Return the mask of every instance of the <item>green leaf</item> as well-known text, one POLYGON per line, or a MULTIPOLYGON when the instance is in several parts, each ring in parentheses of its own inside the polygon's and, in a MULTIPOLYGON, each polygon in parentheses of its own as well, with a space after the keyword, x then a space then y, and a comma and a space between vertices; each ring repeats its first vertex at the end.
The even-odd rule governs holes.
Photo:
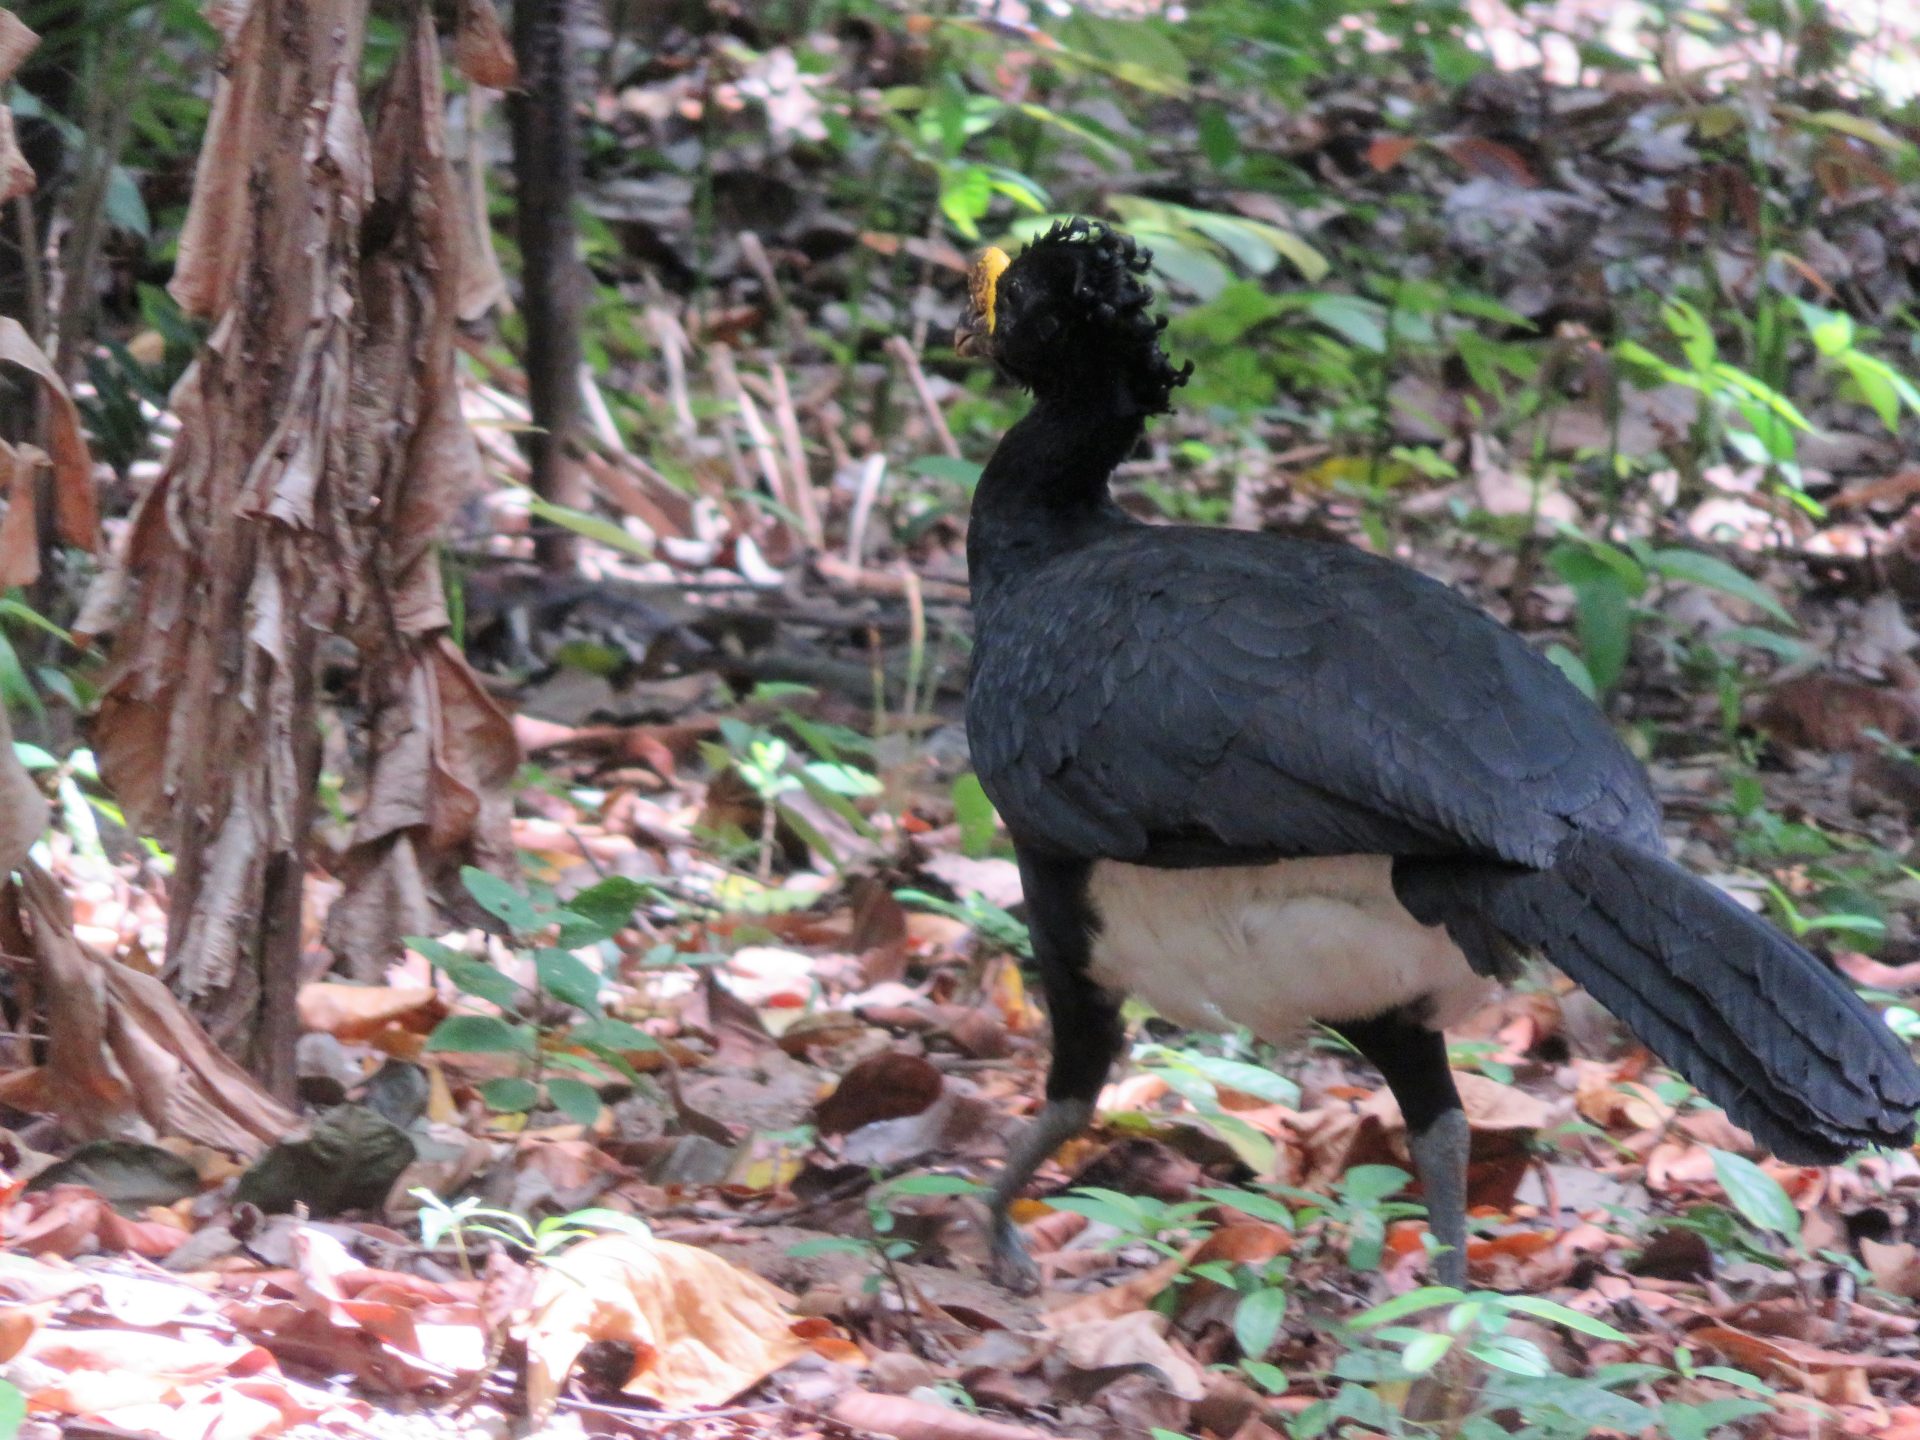
POLYGON ((1153 253, 1153 269, 1167 281, 1203 301, 1209 301, 1221 294, 1232 281, 1231 272, 1212 255, 1170 233, 1156 232, 1140 226, 1138 236, 1150 245, 1153 253))
POLYGON ((991 176, 985 167, 977 165, 951 166, 942 172, 938 201, 941 210, 964 238, 971 241, 979 238, 978 220, 985 215, 991 203, 994 190, 991 176))
POLYGON ((1796 302, 1802 319, 1819 353, 1829 357, 1838 356, 1852 347, 1855 337, 1855 324, 1851 317, 1843 312, 1828 310, 1802 300, 1796 302))
POLYGON ((0 1440, 13 1440, 24 1421, 26 1413, 26 1400, 23 1392, 11 1382, 0 1380, 0 1440))
POLYGON ((657 890, 643 881, 617 875, 606 877, 571 897, 555 918, 560 922, 560 944, 569 948, 576 948, 609 938, 632 923, 635 910, 656 898, 657 890))
POLYGON ((109 172, 103 203, 105 218, 116 228, 129 231, 143 239, 151 239, 152 229, 150 216, 137 182, 124 166, 114 165, 109 172))
POLYGON ((1372 1164, 1352 1167, 1342 1178, 1338 1187, 1343 1197, 1353 1204, 1370 1205, 1397 1193, 1405 1188, 1412 1178, 1407 1171, 1391 1165, 1372 1164))
POLYGON ((991 852, 995 836, 996 813, 975 773, 967 772, 954 779, 951 792, 956 819, 960 829, 962 853, 971 858, 983 858, 991 852))
POLYGON ((1243 1297, 1236 1308, 1233 1321, 1235 1338, 1245 1356, 1257 1360, 1264 1356, 1274 1343, 1286 1315, 1288 1299, 1286 1290, 1277 1285, 1257 1290, 1243 1297))
POLYGON ((1386 311, 1379 303, 1354 296, 1341 294, 1316 294, 1303 297, 1303 308, 1311 318, 1356 346, 1373 354, 1384 354, 1387 348, 1386 311))
POLYGON ((1558 668, 1577 689, 1590 700, 1597 701, 1600 697, 1599 689, 1584 661, 1565 646, 1554 642, 1546 648, 1545 657, 1558 668))
POLYGON ((1845 110, 1829 109, 1810 113, 1803 113, 1800 117, 1804 122, 1853 137, 1897 154, 1909 148, 1908 143, 1894 132, 1872 119, 1845 110))
POLYGON ((1600 691, 1610 691, 1623 674, 1630 650, 1631 632, 1631 607, 1628 593, 1615 577, 1607 575, 1584 583, 1574 582, 1576 601, 1575 627, 1581 641, 1586 669, 1600 691))
POLYGON ((1696 371, 1705 372, 1715 365, 1717 354, 1717 346, 1710 324, 1697 308, 1684 300, 1668 299, 1661 307, 1662 317, 1679 342, 1683 353, 1696 371))
POLYGON ((522 1078, 511 1077, 485 1081, 479 1088, 481 1098, 490 1110, 500 1113, 523 1113, 531 1110, 539 1103, 540 1095, 538 1087, 530 1081, 522 1078))
POLYGON ((581 1081, 565 1077, 554 1077, 547 1080, 545 1084, 548 1099, 556 1110, 583 1126, 592 1125, 598 1118, 603 1103, 594 1087, 581 1081))
POLYGON ((540 949, 535 954, 535 968, 540 985, 551 994, 591 1016, 599 1013, 602 978, 575 955, 560 949, 540 949))
POLYGON ((526 933, 539 929, 544 921, 529 899, 504 880, 488 872, 472 866, 464 866, 461 871, 462 881, 472 898, 486 911, 501 920, 517 933, 526 933))
POLYGON ((1742 1216, 1758 1228, 1780 1235, 1797 1247, 1801 1238, 1801 1216, 1780 1184, 1755 1163, 1737 1154, 1716 1149, 1711 1151, 1716 1176, 1729 1201, 1742 1216))
POLYGON ((463 993, 485 1000, 505 1010, 517 1010, 523 998, 521 987, 489 963, 461 953, 433 939, 415 936, 403 938, 403 945, 426 958, 437 968, 463 993))
POLYGON ((1668 549, 1654 552, 1650 562, 1651 568, 1664 577, 1694 584, 1737 598, 1755 606, 1791 628, 1798 628, 1793 619, 1771 592, 1728 562, 1714 555, 1686 549, 1668 549))
POLYGON ((1301 1099, 1299 1087, 1289 1079, 1261 1066, 1209 1055, 1178 1052, 1179 1060, 1219 1086, 1274 1104, 1297 1108, 1301 1099))
POLYGON ((1224 1187, 1198 1189, 1197 1194, 1256 1219, 1279 1225, 1288 1230, 1295 1229, 1295 1218, 1292 1208, 1276 1198, 1256 1192, 1224 1187))
POLYGON ((980 1194, 986 1188, 979 1183, 962 1176, 942 1174, 921 1174, 902 1178, 885 1186, 888 1196, 947 1196, 980 1194))
POLYGON ((1466 1300, 1465 1293, 1453 1287, 1436 1285, 1421 1287, 1392 1298, 1361 1313, 1348 1322, 1353 1328, 1368 1329, 1394 1322, 1417 1313, 1466 1300))
POLYGON ((1528 1295, 1505 1296, 1498 1302, 1501 1308, 1524 1313, 1600 1339, 1628 1343, 1631 1338, 1603 1321, 1550 1300, 1528 1295))
POLYGON ((599 1017, 576 1025, 569 1031, 569 1037, 574 1043, 589 1047, 598 1047, 615 1052, 653 1052, 663 1048, 656 1039, 627 1022, 609 1017, 599 1017))
POLYGON ((845 797, 868 797, 879 794, 884 788, 881 781, 872 773, 842 762, 821 760, 808 763, 801 768, 805 777, 829 793, 845 797))
POLYGON ((1554 1373, 1539 1345, 1520 1337, 1503 1335, 1482 1336, 1470 1344, 1469 1353, 1489 1366, 1512 1374, 1534 1378, 1549 1377, 1554 1373))
POLYGON ((645 559, 654 558, 655 548, 651 542, 640 539, 612 520, 555 503, 529 493, 526 498, 531 514, 537 519, 553 524, 625 554, 645 559))
POLYGON ((532 1054, 535 1047, 534 1033, 530 1026, 511 1024, 497 1017, 476 1015, 453 1015, 440 1022, 426 1040, 426 1050, 462 1053, 493 1053, 532 1054))
POLYGON ((1452 1348, 1454 1337, 1443 1333, 1424 1333, 1411 1340, 1404 1348, 1400 1357, 1400 1365, 1410 1374, 1424 1374, 1433 1369, 1452 1348))
POLYGON ((969 491, 976 487, 983 468, 979 463, 945 455, 930 455, 917 458, 906 465, 908 472, 914 475, 955 484, 969 491))
POLYGON ((869 1252, 869 1247, 865 1242, 849 1237, 824 1237, 795 1243, 784 1252, 788 1258, 802 1259, 835 1254, 850 1254, 863 1255, 869 1252))
POLYGON ((1188 67, 1185 53, 1159 26, 1149 21, 1105 17, 1077 10, 1069 14, 1054 31, 1063 58, 1106 73, 1127 84, 1156 94, 1178 95, 1186 92, 1188 67))

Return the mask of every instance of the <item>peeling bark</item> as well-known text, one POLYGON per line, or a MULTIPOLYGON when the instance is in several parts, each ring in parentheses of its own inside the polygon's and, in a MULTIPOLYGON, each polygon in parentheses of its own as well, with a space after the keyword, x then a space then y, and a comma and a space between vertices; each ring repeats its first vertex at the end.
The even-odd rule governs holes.
POLYGON ((371 181, 357 92, 366 0, 258 0, 238 22, 197 182, 177 292, 186 306, 217 320, 214 333, 173 397, 184 427, 166 468, 142 503, 128 543, 125 617, 113 651, 94 734, 102 772, 136 822, 175 852, 166 976, 216 1042, 282 1096, 292 1093, 300 904, 318 753, 313 689, 317 640, 343 607, 340 562, 350 550, 352 523, 340 448, 349 403, 359 234, 371 181))
POLYGON ((121 567, 121 618, 94 733, 102 771, 134 822, 175 851, 166 976, 218 1043, 282 1095, 291 1091, 303 881, 318 761, 316 653, 323 634, 346 635, 358 649, 367 737, 364 795, 326 940, 352 974, 375 977, 408 933, 435 928, 435 909, 458 900, 463 863, 511 871, 508 787, 519 761, 510 725, 449 641, 435 544, 450 514, 481 477, 477 450, 460 412, 453 339, 462 295, 470 292, 463 197, 446 153, 438 41, 426 6, 377 97, 372 147, 363 128, 357 82, 365 0, 256 0, 221 12, 231 49, 203 153, 173 289, 183 305, 216 321, 212 336, 172 399, 183 426, 166 468, 139 507, 121 567))

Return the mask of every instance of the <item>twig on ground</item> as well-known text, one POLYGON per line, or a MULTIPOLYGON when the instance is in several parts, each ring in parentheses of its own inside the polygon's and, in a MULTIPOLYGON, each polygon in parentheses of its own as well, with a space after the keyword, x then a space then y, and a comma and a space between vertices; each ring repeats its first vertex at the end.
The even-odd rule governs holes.
POLYGON ((933 395, 917 354, 903 336, 893 335, 886 341, 886 349, 903 367, 942 452, 951 458, 959 458, 961 453, 936 399, 933 395))

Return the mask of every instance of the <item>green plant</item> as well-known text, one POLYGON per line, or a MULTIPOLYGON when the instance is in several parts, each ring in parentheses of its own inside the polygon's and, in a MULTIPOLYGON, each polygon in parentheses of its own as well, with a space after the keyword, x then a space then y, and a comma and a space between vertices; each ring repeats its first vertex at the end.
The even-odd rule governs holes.
POLYGON ((863 1292, 876 1298, 883 1286, 891 1282, 906 1314, 912 1314, 914 1307, 898 1268, 899 1261, 911 1258, 918 1246, 897 1233, 899 1219, 894 1207, 898 1201, 918 1197, 979 1195, 986 1187, 960 1176, 933 1173, 905 1176, 874 1185, 865 1199, 869 1232, 863 1236, 825 1236, 791 1245, 786 1252, 790 1258, 799 1259, 832 1254, 849 1254, 870 1257, 874 1267, 862 1280, 863 1292))
POLYGON ((1034 956, 1028 927, 1009 912, 976 892, 968 892, 957 902, 913 888, 901 888, 894 891, 894 897, 905 905, 941 914, 966 924, 991 945, 1027 959, 1034 956))
POLYGON ((1218 1135, 1257 1173, 1270 1172, 1276 1155, 1270 1138, 1223 1106, 1218 1092, 1222 1087, 1274 1104, 1295 1107, 1300 1103, 1300 1089, 1291 1081, 1260 1065, 1205 1053, 1191 1046, 1177 1047, 1149 1043, 1136 1046, 1132 1059, 1139 1068, 1162 1079, 1170 1089, 1187 1101, 1218 1135))
POLYGON ((478 1197, 470 1196, 449 1202, 424 1187, 414 1187, 408 1193, 420 1202, 419 1220, 422 1246, 433 1250, 445 1239, 451 1239, 463 1272, 473 1274, 469 1244, 475 1237, 492 1239, 521 1252, 535 1262, 561 1268, 555 1257, 573 1244, 598 1232, 625 1233, 647 1238, 652 1232, 637 1216, 594 1206, 532 1222, 513 1212, 486 1206, 478 1197))
POLYGON ((1104 1243, 1109 1249, 1137 1243, 1166 1258, 1178 1258, 1188 1242, 1206 1237, 1215 1225, 1206 1215, 1214 1206, 1210 1200, 1171 1202, 1148 1196, 1135 1196, 1100 1187, 1082 1187, 1049 1201, 1053 1208, 1080 1214, 1115 1231, 1104 1243))
POLYGON ((1804 492, 1795 436, 1813 428, 1793 402, 1764 381, 1720 357, 1718 343, 1706 315, 1686 300, 1670 297, 1661 304, 1661 317, 1681 351, 1682 363, 1671 363, 1633 339, 1618 341, 1614 352, 1631 377, 1686 387, 1702 398, 1695 429, 1693 459, 1700 464, 1717 455, 1723 443, 1750 463, 1766 466, 1769 474, 1786 482, 1787 493, 1814 515, 1823 512, 1804 492))
MULTIPOLYGON (((771 726, 724 715, 719 722, 721 743, 703 742, 702 753, 715 771, 732 768, 761 802, 761 826, 754 843, 759 879, 770 878, 777 827, 784 822, 831 864, 840 865, 837 849, 800 811, 782 802, 782 797, 803 791, 816 803, 833 812, 863 838, 874 836, 873 826, 853 802, 881 795, 884 785, 875 774, 846 758, 850 755, 872 757, 874 742, 850 728, 811 720, 787 705, 778 710, 773 724, 799 740, 813 758, 796 753, 789 741, 771 726)), ((749 698, 749 705, 814 695, 809 687, 772 682, 758 686, 749 698)))
POLYGON ((1301 1440, 1337 1433, 1346 1421, 1389 1436, 1448 1435, 1480 1440, 1517 1435, 1532 1440, 1576 1440, 1600 1429, 1702 1440, 1719 1427, 1771 1409, 1762 1399, 1737 1397, 1649 1402, 1619 1392, 1658 1380, 1713 1381, 1763 1397, 1773 1392, 1753 1376, 1727 1367, 1695 1365, 1685 1347, 1676 1348, 1674 1369, 1652 1364, 1609 1364, 1581 1377, 1558 1374, 1536 1342, 1508 1332, 1509 1322, 1519 1318, 1548 1323, 1600 1341, 1625 1342, 1629 1338, 1602 1320, 1537 1296, 1458 1291, 1437 1285, 1406 1293, 1356 1316, 1343 1327, 1350 1347, 1334 1362, 1335 1394, 1302 1412, 1290 1433, 1301 1440), (1484 1368, 1469 1414, 1437 1426, 1408 1420, 1389 1403, 1382 1390, 1430 1374, 1451 1356, 1484 1368), (1418 1314, 1436 1314, 1436 1323, 1421 1328, 1404 1323, 1418 1314))
POLYGON ((1726 561, 1702 552, 1677 548, 1657 549, 1635 536, 1618 545, 1569 530, 1546 557, 1548 566, 1575 591, 1575 628, 1582 648, 1579 656, 1558 645, 1550 647, 1547 655, 1587 694, 1597 697, 1615 688, 1624 673, 1636 628, 1657 614, 1636 605, 1656 580, 1697 585, 1750 604, 1784 627, 1793 628, 1794 620, 1770 592, 1726 561))
POLYGON ((561 904, 533 900, 494 875, 467 866, 461 876, 474 901, 506 926, 517 943, 532 947, 533 983, 524 987, 490 964, 428 937, 408 937, 406 945, 429 960, 464 994, 487 1003, 499 1013, 462 1012, 446 1017, 427 1038, 429 1051, 512 1056, 521 1073, 488 1081, 479 1088, 483 1100, 495 1113, 524 1114, 546 1105, 583 1125, 596 1121, 602 1105, 598 1088, 608 1069, 638 1085, 646 1084, 625 1056, 660 1049, 658 1042, 628 1022, 605 1014, 601 1001, 602 976, 572 951, 605 945, 631 922, 635 907, 654 898, 653 888, 625 877, 608 877, 561 904))

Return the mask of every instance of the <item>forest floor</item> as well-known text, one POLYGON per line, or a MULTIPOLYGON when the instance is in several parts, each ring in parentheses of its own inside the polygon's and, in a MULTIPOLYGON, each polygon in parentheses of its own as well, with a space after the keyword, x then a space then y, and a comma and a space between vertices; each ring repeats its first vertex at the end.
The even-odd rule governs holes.
MULTIPOLYGON (((979 1188, 1040 1096, 1048 1051, 1006 839, 966 765, 965 496, 1015 403, 946 355, 968 258, 955 240, 874 227, 791 147, 834 106, 764 52, 716 92, 693 43, 597 96, 597 124, 630 149, 684 143, 693 97, 758 118, 700 205, 686 176, 610 163, 587 176, 598 313, 584 447, 598 509, 583 519, 528 502, 525 383, 495 339, 463 330, 459 394, 490 484, 458 514, 448 567, 460 640, 523 757, 502 822, 525 883, 465 871, 465 916, 371 973, 333 964, 364 790, 353 686, 329 689, 324 790, 303 926, 310 971, 298 994, 300 1139, 265 1143, 292 1116, 236 1075, 151 981, 168 946, 168 864, 118 825, 59 712, 21 724, 57 824, 38 852, 72 912, 70 979, 18 963, 8 1013, 33 1064, 0 1077, 0 1374, 27 1399, 22 1436, 891 1435, 904 1440, 1013 1440, 1040 1435, 1857 1435, 1920 1440, 1920 1161, 1907 1151, 1820 1170, 1774 1162, 1560 978, 1541 971, 1451 1034, 1473 1132, 1471 1294, 1431 1291, 1399 1113, 1374 1074, 1325 1035, 1282 1049, 1176 1031, 1144 1013, 1091 1132, 1059 1153, 1021 1213, 1046 1285, 1022 1300, 986 1279, 979 1188), (172 1133, 93 1139, 70 1097, 134 1081, 211 1114, 172 1133), (35 1005, 85 972, 95 1047, 44 1053, 35 1005), (543 523, 579 533, 577 579, 533 568, 527 535, 543 523)), ((1445 87, 1375 71, 1295 104, 1244 99, 1234 123, 1321 188, 1318 208, 1230 182, 1184 195, 1163 158, 1118 175, 1103 144, 1058 160, 1049 188, 1144 230, 1194 384, 1116 485, 1140 515, 1317 534, 1391 553, 1455 585, 1557 655, 1649 763, 1677 857, 1816 946, 1907 1034, 1920 1036, 1919 699, 1914 362, 1920 211, 1911 182, 1919 130, 1839 94, 1765 106, 1747 90, 1494 69, 1445 87), (1758 187, 1718 147, 1764 129, 1778 168, 1758 187), (1403 287, 1342 286, 1340 260, 1361 251, 1403 287), (1793 227, 1757 240, 1752 215, 1781 193, 1793 227)), ((849 28, 832 53, 884 87, 920 32, 849 28)), ((165 469, 178 418, 150 404, 157 423, 126 466, 128 496, 165 469)), ((1014 69, 1045 49, 1006 32, 1014 69)))

